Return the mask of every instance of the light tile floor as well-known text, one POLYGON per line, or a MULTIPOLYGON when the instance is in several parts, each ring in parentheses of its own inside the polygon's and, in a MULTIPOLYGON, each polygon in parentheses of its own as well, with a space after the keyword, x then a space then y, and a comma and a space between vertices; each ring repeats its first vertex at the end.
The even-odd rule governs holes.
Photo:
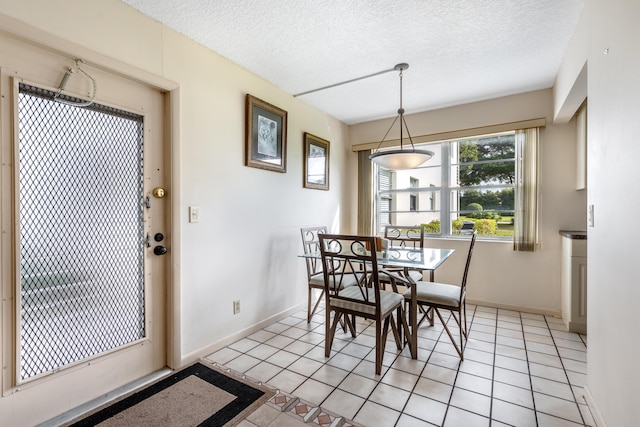
POLYGON ((278 400, 251 415, 241 426, 254 426, 347 425, 412 427, 417 426, 596 426, 583 397, 583 389, 586 379, 586 336, 568 332, 561 319, 529 313, 467 305, 467 316, 470 334, 462 363, 438 320, 433 327, 426 322, 419 329, 419 352, 417 360, 410 359, 408 348, 398 351, 392 337, 387 341, 382 375, 375 375, 375 361, 373 326, 369 321, 358 319, 356 338, 337 332, 329 359, 324 356, 324 313, 321 309, 307 325, 305 311, 298 312, 210 355, 207 359, 279 390, 278 400))

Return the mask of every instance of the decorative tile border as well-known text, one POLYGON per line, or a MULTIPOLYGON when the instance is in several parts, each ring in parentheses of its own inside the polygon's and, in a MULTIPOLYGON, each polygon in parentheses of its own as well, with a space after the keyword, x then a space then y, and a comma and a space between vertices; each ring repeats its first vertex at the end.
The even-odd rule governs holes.
POLYGON ((283 392, 263 382, 227 368, 219 363, 212 363, 227 372, 244 379, 250 382, 276 390, 276 394, 270 399, 265 404, 282 412, 312 427, 366 427, 324 409, 315 405, 283 392))

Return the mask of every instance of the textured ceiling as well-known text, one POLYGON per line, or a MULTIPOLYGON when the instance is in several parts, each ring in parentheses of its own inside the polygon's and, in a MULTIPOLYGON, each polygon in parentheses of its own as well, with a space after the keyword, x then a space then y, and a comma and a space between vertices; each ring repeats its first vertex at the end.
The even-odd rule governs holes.
MULTIPOLYGON (((407 114, 551 87, 586 0, 248 0, 122 0, 146 15, 161 22, 293 95, 313 89, 391 69, 398 63, 407 62, 410 66, 403 76, 403 105, 407 114)), ((399 81, 398 72, 394 71, 299 97, 348 124, 352 124, 395 115, 399 105, 399 81)))

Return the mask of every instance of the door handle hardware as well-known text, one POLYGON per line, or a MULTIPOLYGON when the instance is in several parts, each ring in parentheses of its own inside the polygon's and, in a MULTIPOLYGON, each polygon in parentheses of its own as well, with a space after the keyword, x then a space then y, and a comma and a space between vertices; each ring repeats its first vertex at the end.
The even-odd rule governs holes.
POLYGON ((164 255, 167 253, 167 248, 164 246, 155 246, 153 252, 154 250, 154 254, 159 256, 164 255))
POLYGON ((158 198, 160 199, 165 197, 166 193, 165 189, 160 187, 156 187, 158 188, 154 188, 153 193, 154 197, 158 198))

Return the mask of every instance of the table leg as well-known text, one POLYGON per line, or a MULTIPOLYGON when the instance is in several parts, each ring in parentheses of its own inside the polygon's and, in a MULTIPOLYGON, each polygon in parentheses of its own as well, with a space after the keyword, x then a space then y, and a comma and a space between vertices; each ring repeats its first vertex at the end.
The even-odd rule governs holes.
POLYGON ((410 316, 411 334, 409 338, 411 341, 410 349, 412 358, 417 359, 418 348, 417 345, 417 334, 418 330, 417 313, 417 285, 413 285, 411 288, 410 316))

